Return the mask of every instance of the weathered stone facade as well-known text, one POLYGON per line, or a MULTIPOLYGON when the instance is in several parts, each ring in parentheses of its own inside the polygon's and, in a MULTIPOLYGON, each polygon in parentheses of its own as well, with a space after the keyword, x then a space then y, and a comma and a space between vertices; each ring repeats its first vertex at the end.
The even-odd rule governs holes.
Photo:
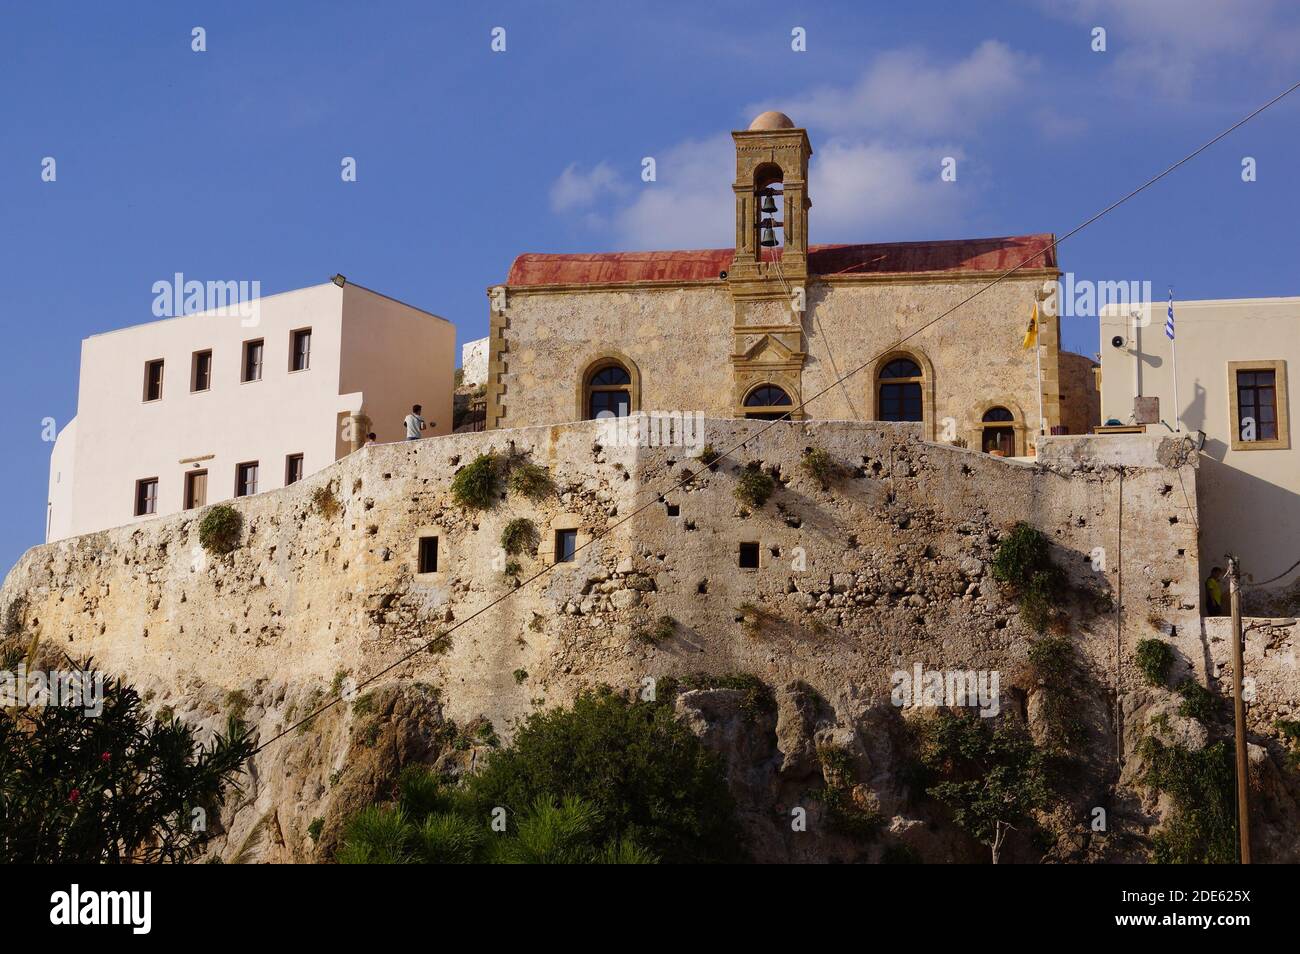
MULTIPOLYGON (((490 318, 487 427, 520 427, 592 418, 587 388, 594 373, 613 363, 625 369, 630 410, 697 411, 721 417, 745 417, 756 412, 748 397, 766 385, 782 389, 793 419, 872 421, 889 418, 880 405, 880 373, 891 360, 907 357, 921 369, 922 434, 927 439, 980 447, 985 413, 996 407, 1010 411, 1016 457, 1032 454, 1032 438, 1063 423, 1058 322, 1046 315, 1040 324, 1041 402, 1036 351, 1022 347, 1026 326, 1044 284, 1060 277, 1051 236, 852 246, 811 246, 808 237, 815 224, 806 178, 811 149, 805 131, 776 116, 736 134, 736 249, 600 255, 525 255, 517 259, 503 285, 489 289, 490 318), (785 228, 781 248, 762 248, 765 221, 785 228), (780 196, 782 213, 762 211, 780 196), (1017 265, 1014 275, 982 290, 1017 265)), ((1083 434, 1096 421, 1091 406, 1069 417, 1072 431, 1083 434)))
MULTIPOLYGON (((390 722, 340 706, 260 755, 217 844, 227 859, 254 843, 256 858, 312 858, 305 830, 314 817, 328 817, 333 838, 339 815, 373 796, 386 772, 407 760, 475 760, 475 748, 438 746, 439 726, 489 720, 501 735, 536 707, 564 704, 581 688, 601 683, 636 694, 661 677, 692 672, 753 674, 778 689, 778 713, 731 765, 760 858, 856 857, 833 839, 798 842, 770 814, 821 782, 809 755, 819 738, 836 739, 859 750, 865 798, 933 860, 961 857, 955 842, 931 844, 909 809, 888 740, 899 715, 889 704, 890 673, 911 668, 1003 671, 1005 705, 1032 705, 1034 686, 1014 687, 1032 636, 989 569, 998 538, 1019 519, 1042 528, 1073 585, 1072 636, 1095 688, 1098 765, 1113 764, 1116 734, 1109 694, 1144 700, 1130 657, 1137 640, 1155 635, 1174 643, 1180 672, 1204 681, 1210 655, 1198 619, 1193 460, 1162 439, 1049 439, 1032 466, 920 441, 916 425, 801 422, 710 420, 703 436, 720 451, 749 441, 708 468, 674 447, 605 446, 598 422, 454 436, 363 449, 300 484, 235 502, 245 521, 242 545, 229 556, 211 557, 198 547, 196 516, 176 516, 33 548, 10 573, 0 594, 8 632, 32 633, 75 656, 92 656, 186 718, 217 726, 234 693, 249 702, 246 717, 267 739, 348 684, 378 673, 450 628, 437 653, 418 651, 379 681, 390 722), (454 472, 487 449, 522 454, 550 469, 557 493, 538 503, 506 494, 490 511, 463 511, 448 492, 454 472), (746 508, 732 495, 739 470, 752 460, 777 475, 777 491, 762 509, 746 508), (521 515, 534 521, 543 544, 510 568, 497 549, 504 524, 521 515), (555 528, 578 528, 578 557, 521 586, 547 565, 555 528), (826 450, 842 470, 825 488, 798 465, 808 446, 826 450), (439 536, 437 572, 417 573, 420 535, 439 536), (328 517, 312 501, 318 487, 328 487, 342 506, 328 517), (740 543, 759 544, 759 569, 737 566, 740 543), (1120 644, 1111 608, 1123 576, 1120 644), (646 638, 663 616, 672 618, 671 637, 646 638)), ((716 690, 682 695, 678 708, 731 757, 740 730, 735 699, 716 690)), ((1269 710, 1295 712, 1292 697, 1269 710)), ((1126 720, 1120 736, 1141 730, 1126 720)))

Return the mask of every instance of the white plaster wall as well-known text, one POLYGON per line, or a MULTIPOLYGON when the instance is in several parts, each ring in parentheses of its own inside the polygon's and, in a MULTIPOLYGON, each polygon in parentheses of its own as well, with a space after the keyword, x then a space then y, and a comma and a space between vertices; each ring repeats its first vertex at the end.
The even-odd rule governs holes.
POLYGON ((166 319, 94 336, 83 341, 76 429, 62 436, 52 460, 51 540, 137 521, 133 499, 137 479, 158 478, 158 517, 182 510, 185 471, 208 470, 207 504, 234 496, 237 463, 259 461, 259 492, 284 486, 287 455, 303 453, 305 474, 319 470, 350 450, 340 428, 341 417, 369 405, 382 440, 400 439, 398 407, 420 401, 439 411, 448 426, 455 331, 446 321, 361 288, 328 283, 261 299, 256 320, 205 313, 166 319), (244 341, 264 339, 263 375, 261 381, 241 382, 244 341), (291 331, 312 328, 310 368, 297 372, 289 371, 291 331), (210 390, 190 392, 192 354, 209 348, 213 353, 210 390), (158 358, 165 360, 163 397, 151 403, 143 400, 145 362, 158 358), (345 340, 350 353, 346 362, 341 357, 345 340), (202 457, 196 465, 180 461, 202 457))
MULTIPOLYGON (((1182 429, 1206 432, 1199 482, 1201 525, 1202 578, 1231 551, 1240 556, 1244 571, 1262 580, 1280 573, 1300 557, 1295 531, 1300 525, 1300 450, 1293 432, 1291 449, 1232 450, 1228 362, 1250 360, 1284 360, 1287 364, 1289 389, 1293 394, 1300 368, 1300 297, 1175 302, 1179 395, 1175 407, 1171 344, 1164 332, 1164 304, 1153 305, 1149 326, 1135 328, 1125 317, 1107 312, 1101 319, 1102 389, 1102 421, 1113 418, 1127 423, 1132 417, 1134 395, 1159 396, 1161 417, 1173 427, 1181 414, 1182 429), (1110 340, 1116 335, 1126 338, 1125 347, 1115 349, 1110 340)), ((1157 424, 1147 430, 1169 433, 1157 424)))

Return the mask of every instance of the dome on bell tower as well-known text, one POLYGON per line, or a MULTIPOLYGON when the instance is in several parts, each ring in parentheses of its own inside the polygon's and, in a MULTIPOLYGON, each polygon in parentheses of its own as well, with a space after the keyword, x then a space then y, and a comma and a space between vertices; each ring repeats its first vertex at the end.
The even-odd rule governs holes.
POLYGON ((796 128, 794 122, 784 113, 777 111, 765 111, 756 117, 747 128, 751 131, 761 131, 796 128))

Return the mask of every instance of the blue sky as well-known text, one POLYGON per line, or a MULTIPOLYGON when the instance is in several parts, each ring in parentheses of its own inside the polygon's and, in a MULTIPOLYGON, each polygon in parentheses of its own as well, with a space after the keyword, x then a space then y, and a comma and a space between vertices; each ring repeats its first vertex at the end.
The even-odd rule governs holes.
MULTIPOLYGON (((0 381, 9 437, 0 482, 7 508, 0 530, 0 564, 7 567, 42 537, 49 451, 41 421, 51 416, 61 428, 74 413, 81 338, 151 318, 152 284, 178 272, 203 280, 259 280, 265 294, 318 283, 336 273, 454 320, 462 342, 486 334, 486 286, 501 280, 518 252, 726 246, 732 241, 729 134, 765 107, 787 110, 813 139, 811 236, 814 242, 892 241, 1067 230, 1300 78, 1300 12, 1281 0, 1028 0, 1004 3, 473 3, 8 3, 0 11, 0 322, 7 342, 0 381), (957 182, 939 182, 942 157, 957 158, 957 182), (342 157, 356 157, 357 182, 340 180, 342 157), (657 159, 657 182, 640 180, 644 156, 657 159), (191 29, 206 29, 207 52, 191 51, 191 29), (506 52, 491 52, 491 29, 506 29, 506 52), (40 180, 45 156, 57 160, 57 181, 40 180), (791 50, 792 28, 806 30, 806 52, 791 50), (1092 51, 1094 26, 1106 29, 1106 51, 1092 51)), ((1298 295, 1300 92, 1059 250, 1063 267, 1088 280, 1147 280, 1184 298, 1298 295), (1242 182, 1241 160, 1255 158, 1258 181, 1242 182)), ((1066 346, 1090 354, 1097 350, 1095 321, 1066 322, 1066 346)))

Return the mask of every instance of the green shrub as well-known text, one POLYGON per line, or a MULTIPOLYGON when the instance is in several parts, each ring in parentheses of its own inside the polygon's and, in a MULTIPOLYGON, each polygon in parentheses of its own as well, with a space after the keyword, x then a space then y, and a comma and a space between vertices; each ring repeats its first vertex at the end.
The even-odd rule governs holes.
POLYGON ((555 494, 555 486, 546 467, 527 461, 521 460, 513 463, 510 469, 507 485, 510 492, 536 502, 555 494))
POLYGON ((770 475, 763 471, 757 462, 752 462, 741 470, 734 492, 736 498, 745 505, 757 509, 762 507, 774 491, 775 482, 770 475))
POLYGON ((1176 691, 1183 698, 1178 711, 1181 716, 1194 718, 1204 723, 1211 721, 1217 712, 1219 699, 1215 694, 1192 679, 1188 679, 1179 684, 1176 691))
POLYGON ((535 551, 539 541, 539 534, 533 522, 527 518, 514 518, 506 525, 501 534, 500 544, 507 554, 515 555, 528 551, 535 551))
POLYGON ((476 510, 485 510, 493 507, 498 498, 500 482, 500 461, 494 453, 483 453, 456 473, 451 483, 451 491, 453 498, 460 507, 476 510))
POLYGON ((580 694, 571 707, 532 714, 519 727, 511 746, 492 754, 481 772, 467 779, 467 791, 485 815, 495 806, 505 806, 510 817, 529 811, 539 798, 577 797, 592 804, 601 816, 592 838, 601 845, 629 840, 668 862, 726 861, 741 858, 739 826, 721 763, 665 704, 630 702, 605 690, 580 694))
POLYGON ((1136 647, 1135 656, 1136 664, 1146 683, 1151 686, 1163 687, 1167 683, 1169 671, 1174 661, 1174 652, 1169 644, 1159 639, 1149 638, 1139 641, 1136 647))
POLYGON ((1166 745, 1154 736, 1148 736, 1139 744, 1139 752, 1147 764, 1141 779, 1142 783, 1170 795, 1174 806, 1172 816, 1153 838, 1152 861, 1166 864, 1213 863, 1234 863, 1238 858, 1235 810, 1235 772, 1232 753, 1224 741, 1220 740, 1198 751, 1191 751, 1180 745, 1166 745))
POLYGON ((1028 586, 1034 573, 1050 565, 1050 548, 1047 540, 1038 530, 1020 521, 1000 543, 993 561, 992 568, 995 578, 1017 588, 1023 588, 1028 586))
POLYGON ((711 443, 706 443, 701 449, 698 458, 703 466, 711 466, 718 462, 722 456, 711 443))
POLYGON ((314 842, 318 842, 324 826, 324 819, 318 816, 314 818, 308 827, 308 835, 314 842))
POLYGON ((209 552, 219 555, 229 553, 239 545, 243 522, 241 512, 226 504, 218 504, 209 508, 201 519, 199 527, 199 543, 209 552))
POLYGON ((832 481, 838 476, 840 469, 831 456, 822 448, 808 448, 801 457, 800 464, 804 471, 821 485, 823 489, 827 489, 832 481))
POLYGON ((256 743, 236 720, 228 720, 225 733, 205 734, 209 741, 200 744, 198 731, 177 719, 167 706, 150 718, 137 691, 111 675, 94 672, 91 660, 67 660, 69 669, 82 671, 89 681, 103 677, 97 717, 88 718, 81 705, 35 705, 15 707, 0 713, 0 858, 10 864, 178 864, 199 855, 210 833, 189 824, 193 809, 200 808, 214 818, 230 788, 237 787, 256 743))
POLYGON ((518 577, 522 572, 522 566, 517 560, 509 560, 505 565, 503 569, 503 575, 510 577, 518 577))
POLYGON ((518 684, 522 684, 528 677, 527 671, 521 668, 517 668, 513 673, 513 677, 517 685, 518 684))
POLYGON ((1086 727, 1079 715, 1076 690, 1079 680, 1074 644, 1067 637, 1052 635, 1040 637, 1031 642, 1027 655, 1034 678, 1041 683, 1045 749, 1056 756, 1077 750, 1087 739, 1086 727))
POLYGON ((1049 543, 1039 531, 1023 522, 1016 524, 999 545, 992 564, 993 575, 996 579, 1009 585, 1019 595, 1021 619, 1036 633, 1044 632, 1056 614, 1068 585, 1065 575, 1051 560, 1049 543))

